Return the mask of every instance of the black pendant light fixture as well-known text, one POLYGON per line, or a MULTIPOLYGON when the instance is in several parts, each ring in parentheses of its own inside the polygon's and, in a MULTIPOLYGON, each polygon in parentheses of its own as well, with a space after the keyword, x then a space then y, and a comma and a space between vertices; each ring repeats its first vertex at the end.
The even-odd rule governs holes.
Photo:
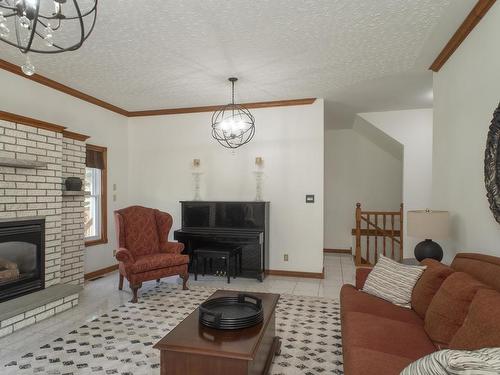
POLYGON ((36 53, 51 54, 78 50, 94 29, 97 13, 97 0, 0 0, 0 40, 19 49, 21 53, 26 55, 26 62, 22 67, 23 73, 29 76, 35 74, 35 69, 30 61, 28 53, 36 53))
POLYGON ((235 104, 234 97, 234 87, 235 83, 238 79, 234 77, 227 79, 231 82, 232 88, 232 99, 231 103, 223 106, 212 114, 212 136, 223 146, 227 148, 235 149, 249 142, 253 137, 255 133, 255 119, 248 109, 239 104, 235 104))

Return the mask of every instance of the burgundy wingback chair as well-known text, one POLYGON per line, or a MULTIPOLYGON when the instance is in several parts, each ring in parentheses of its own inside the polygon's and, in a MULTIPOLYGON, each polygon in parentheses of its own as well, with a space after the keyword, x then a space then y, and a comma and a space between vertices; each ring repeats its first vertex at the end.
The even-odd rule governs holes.
POLYGON ((172 216, 159 210, 138 206, 132 206, 114 212, 118 247, 116 258, 119 262, 119 271, 120 275, 119 290, 123 290, 123 282, 124 276, 128 280, 133 293, 133 298, 131 302, 137 302, 138 289, 142 286, 142 282, 152 280, 158 280, 163 277, 178 275, 183 279, 183 289, 187 290, 189 256, 181 254, 184 248, 182 243, 168 241, 168 235, 173 223, 172 216))

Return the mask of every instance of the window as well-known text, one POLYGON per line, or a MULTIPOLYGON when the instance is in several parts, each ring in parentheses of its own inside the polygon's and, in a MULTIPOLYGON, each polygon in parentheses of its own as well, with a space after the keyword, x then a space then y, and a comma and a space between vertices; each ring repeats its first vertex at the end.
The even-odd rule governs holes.
POLYGON ((107 243, 107 202, 106 198, 107 190, 106 181, 107 183, 106 168, 107 149, 103 147, 91 145, 87 145, 86 165, 85 186, 85 190, 87 193, 85 200, 84 222, 85 228, 85 245, 90 246, 100 244, 107 243))

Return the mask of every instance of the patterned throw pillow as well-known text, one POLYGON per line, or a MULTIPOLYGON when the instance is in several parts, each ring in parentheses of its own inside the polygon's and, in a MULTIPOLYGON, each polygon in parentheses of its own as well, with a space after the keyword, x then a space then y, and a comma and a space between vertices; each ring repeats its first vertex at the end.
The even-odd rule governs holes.
POLYGON ((405 265, 394 261, 380 254, 378 262, 368 276, 362 290, 367 293, 391 302, 396 305, 407 308, 411 308, 411 299, 413 288, 425 269, 425 266, 415 266, 405 265))
POLYGON ((486 348, 475 351, 445 350, 438 351, 417 360, 406 367, 399 375, 496 375, 500 374, 500 348, 486 348))

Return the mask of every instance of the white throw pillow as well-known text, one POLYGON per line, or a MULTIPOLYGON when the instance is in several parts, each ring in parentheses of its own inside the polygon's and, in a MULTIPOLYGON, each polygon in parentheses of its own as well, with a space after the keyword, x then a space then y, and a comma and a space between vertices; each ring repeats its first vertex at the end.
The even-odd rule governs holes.
POLYGON ((500 374, 500 348, 486 348, 473 351, 449 350, 444 350, 438 351, 417 360, 406 367, 399 375, 496 375, 500 374))
POLYGON ((362 290, 367 293, 378 297, 393 303, 393 304, 407 308, 411 308, 411 298, 413 289, 416 283, 424 271, 427 266, 414 266, 402 264, 392 260, 380 254, 378 261, 368 276, 362 290))

